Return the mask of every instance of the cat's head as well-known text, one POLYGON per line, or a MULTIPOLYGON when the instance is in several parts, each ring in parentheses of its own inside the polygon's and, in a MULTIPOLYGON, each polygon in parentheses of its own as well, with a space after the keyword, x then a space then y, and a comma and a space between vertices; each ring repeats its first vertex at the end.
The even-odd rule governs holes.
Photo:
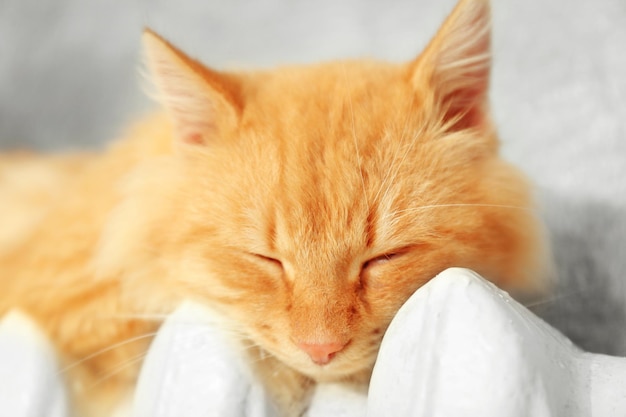
POLYGON ((120 239, 130 239, 133 228, 143 228, 134 250, 125 245, 125 256, 148 256, 157 272, 147 274, 175 292, 214 305, 237 325, 244 337, 301 372, 319 379, 336 379, 367 369, 373 364, 382 335, 397 310, 412 293, 440 271, 455 266, 472 268, 509 290, 535 287, 545 260, 539 225, 529 209, 529 187, 520 175, 498 157, 498 142, 488 114, 487 95, 490 67, 489 8, 486 0, 462 0, 423 53, 410 63, 393 64, 370 61, 349 61, 248 73, 217 72, 193 60, 150 31, 144 35, 148 59, 161 99, 171 119, 174 139, 173 155, 155 170, 155 178, 142 178, 145 190, 130 192, 129 200, 142 193, 151 194, 151 206, 128 212, 144 218, 126 222, 120 239))

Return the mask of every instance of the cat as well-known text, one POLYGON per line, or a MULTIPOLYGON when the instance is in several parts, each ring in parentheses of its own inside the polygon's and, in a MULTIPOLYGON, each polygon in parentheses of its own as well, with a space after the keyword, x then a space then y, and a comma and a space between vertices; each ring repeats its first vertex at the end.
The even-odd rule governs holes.
POLYGON ((364 59, 245 72, 216 71, 191 58, 149 29, 142 35, 147 63, 163 109, 143 118, 105 152, 50 156, 8 154, 0 158, 0 316, 17 307, 35 319, 57 347, 78 416, 109 417, 131 394, 142 359, 162 318, 186 298, 207 304, 223 315, 225 332, 234 338, 285 417, 302 415, 315 382, 341 381, 365 388, 385 329, 401 305, 414 291, 442 270, 454 266, 471 268, 505 289, 520 294, 545 290, 551 262, 541 223, 534 214, 530 186, 521 173, 498 156, 498 138, 489 114, 488 95, 490 68, 490 8, 487 0, 460 0, 424 51, 413 61, 397 64, 364 59))

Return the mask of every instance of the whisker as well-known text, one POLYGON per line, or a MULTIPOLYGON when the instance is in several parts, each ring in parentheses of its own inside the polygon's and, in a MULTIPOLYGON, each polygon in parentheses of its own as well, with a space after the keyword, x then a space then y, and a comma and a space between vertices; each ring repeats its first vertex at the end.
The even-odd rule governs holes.
POLYGON ((583 290, 578 289, 580 290, 572 291, 565 293, 557 294, 548 298, 529 303, 524 304, 525 307, 531 309, 542 306, 546 304, 552 303, 559 300, 581 294, 583 293, 583 290))
POLYGON ((62 374, 72 369, 89 360, 122 346, 124 346, 134 342, 146 339, 155 336, 158 332, 150 332, 145 334, 144 334, 127 339, 123 341, 119 342, 97 351, 85 357, 70 364, 58 371, 58 374, 62 374))
POLYGON ((103 316, 95 317, 95 319, 102 320, 133 320, 156 321, 163 321, 168 318, 169 314, 119 314, 117 315, 107 316, 103 316))
POLYGON ((386 217, 388 222, 397 222, 408 216, 425 211, 442 208, 471 208, 473 207, 494 208, 512 210, 518 210, 525 211, 531 214, 535 213, 536 209, 528 207, 509 205, 490 204, 472 203, 455 203, 453 204, 439 204, 425 205, 407 209, 399 210, 387 214, 386 217))
MULTIPOLYGON (((356 132, 355 122, 355 118, 353 106, 352 95, 348 95, 349 102, 348 100, 350 110, 351 118, 351 124, 352 136, 355 148, 357 159, 362 188, 365 200, 369 209, 369 203, 367 199, 367 194, 362 170, 363 168, 356 132)), ((346 84, 348 81, 348 79, 344 63, 342 67, 344 77, 346 84)))
MULTIPOLYGON (((269 357, 272 355, 268 353, 261 348, 261 352, 259 352, 258 357, 254 358, 247 358, 247 363, 251 365, 256 365, 254 364, 260 363, 264 361, 269 357), (265 353, 260 353, 263 352, 265 353)), ((274 366, 280 369, 277 365, 270 362, 272 366, 274 366)))
POLYGON ((144 359, 146 355, 146 352, 139 354, 134 356, 118 364, 114 367, 108 372, 103 375, 86 388, 88 390, 92 389, 106 380, 110 378, 116 374, 129 367, 144 359))
MULTIPOLYGON (((399 163, 394 163, 396 169, 392 170, 389 170, 380 185, 374 198, 376 202, 381 192, 385 188, 383 195, 386 198, 393 182, 397 178, 399 171, 408 155, 416 142, 416 138, 419 133, 415 133, 414 138, 406 148, 399 163)), ((401 135, 400 142, 404 143, 404 139, 408 132, 408 128, 410 124, 412 111, 407 111, 407 113, 401 135)), ((402 148, 398 147, 394 153, 393 160, 398 161, 398 154, 402 148)), ((412 95, 409 104, 409 110, 412 108, 415 100, 415 95, 412 95)))
POLYGON ((424 205, 409 209, 399 210, 395 212, 396 214, 401 213, 411 213, 423 210, 427 210, 437 208, 471 207, 501 208, 526 211, 530 212, 534 212, 536 210, 534 208, 521 206, 498 204, 469 203, 454 203, 450 204, 440 204, 424 205))

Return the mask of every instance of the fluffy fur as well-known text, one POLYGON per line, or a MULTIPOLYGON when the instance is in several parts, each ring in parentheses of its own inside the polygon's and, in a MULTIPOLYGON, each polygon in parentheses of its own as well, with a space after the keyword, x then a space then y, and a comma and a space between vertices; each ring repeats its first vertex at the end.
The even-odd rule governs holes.
POLYGON ((19 307, 37 320, 56 344, 81 416, 108 416, 133 385, 140 362, 159 321, 144 320, 143 315, 164 316, 185 297, 209 304, 224 315, 225 329, 235 337, 287 416, 297 416, 305 409, 309 389, 316 381, 341 380, 365 386, 386 326, 409 295, 444 268, 455 266, 472 268, 504 288, 516 291, 540 290, 549 264, 539 224, 534 216, 527 183, 519 172, 498 157, 498 141, 488 113, 489 53, 489 9, 487 0, 461 0, 425 51, 413 62, 398 64, 369 61, 346 61, 260 72, 232 73, 214 71, 191 59, 149 30, 143 35, 147 58, 164 110, 141 121, 105 153, 62 157, 8 156, 0 159, 0 193, 3 203, 0 215, 0 314, 19 307), (316 364, 302 346, 338 346, 324 365, 316 364))

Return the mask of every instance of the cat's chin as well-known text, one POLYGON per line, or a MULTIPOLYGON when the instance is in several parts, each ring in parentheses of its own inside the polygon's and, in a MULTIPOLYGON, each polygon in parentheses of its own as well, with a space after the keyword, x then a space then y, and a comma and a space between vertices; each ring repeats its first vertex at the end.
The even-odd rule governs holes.
POLYGON ((308 375, 310 378, 319 383, 338 382, 344 382, 358 384, 367 384, 370 379, 373 367, 367 367, 369 368, 355 370, 355 369, 335 371, 333 370, 324 370, 315 374, 308 375))
POLYGON ((295 370, 317 382, 334 382, 345 381, 359 383, 366 383, 370 378, 373 367, 374 361, 363 361, 362 366, 355 366, 354 361, 347 361, 336 360, 324 365, 317 365, 313 363, 294 367, 295 370))

